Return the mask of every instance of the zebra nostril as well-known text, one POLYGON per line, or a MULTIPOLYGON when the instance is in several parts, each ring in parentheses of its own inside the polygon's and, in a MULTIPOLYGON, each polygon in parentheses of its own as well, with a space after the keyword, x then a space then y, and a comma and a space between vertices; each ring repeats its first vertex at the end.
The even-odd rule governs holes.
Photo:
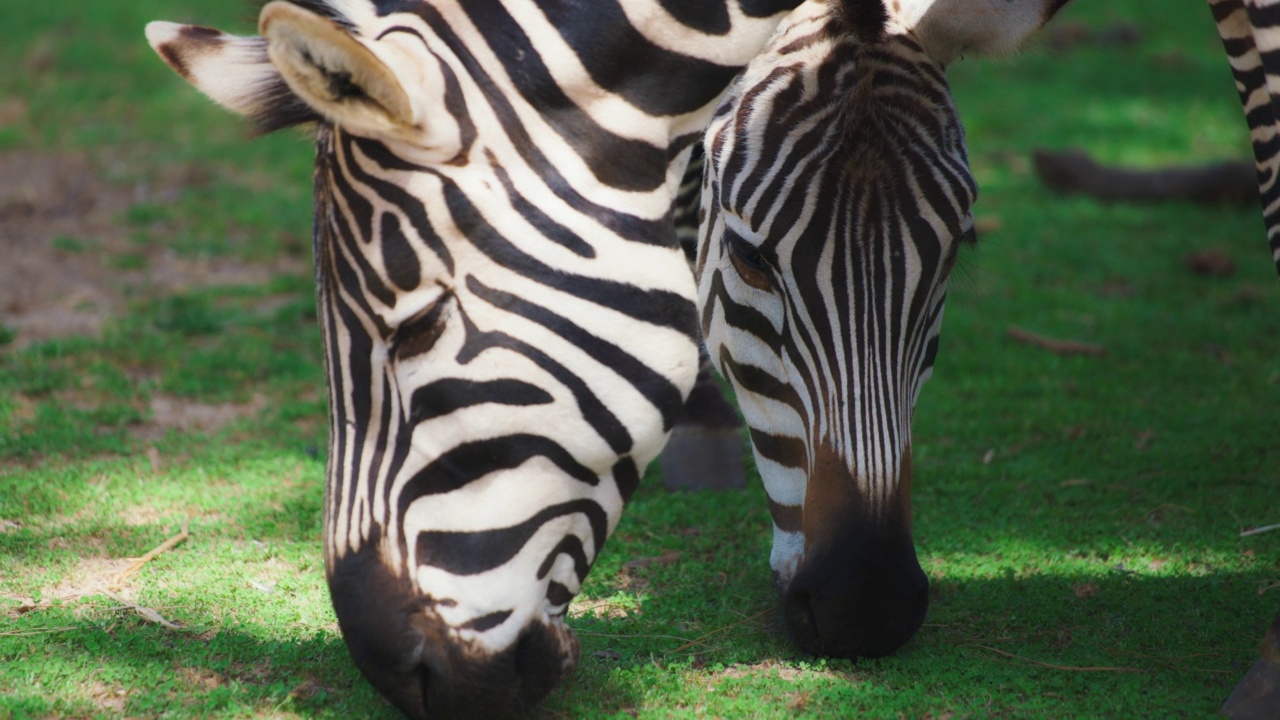
POLYGON ((419 686, 421 697, 423 715, 430 718, 432 711, 432 704, 430 698, 431 683, 432 679, 430 669, 424 664, 419 666, 418 674, 419 676, 419 686))

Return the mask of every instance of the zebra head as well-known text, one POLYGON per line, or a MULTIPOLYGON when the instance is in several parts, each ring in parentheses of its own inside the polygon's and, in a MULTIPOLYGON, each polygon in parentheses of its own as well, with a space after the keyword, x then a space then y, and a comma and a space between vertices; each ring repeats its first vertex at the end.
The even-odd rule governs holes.
POLYGON ((353 659, 374 686, 409 716, 492 716, 531 706, 575 663, 579 648, 563 617, 648 462, 657 454, 695 378, 699 344, 692 277, 674 238, 670 207, 686 160, 724 88, 769 37, 792 0, 624 0, 594 3, 505 1, 276 0, 261 10, 258 37, 236 37, 208 28, 153 22, 146 31, 153 47, 177 72, 216 101, 270 129, 317 121, 315 260, 329 393, 330 434, 324 519, 326 568, 336 615, 353 659))
POLYGON ((790 15, 762 55, 753 60, 720 106, 708 129, 702 203, 705 208, 696 267, 702 328, 710 356, 735 389, 750 432, 757 465, 769 496, 775 534, 770 561, 790 633, 807 652, 846 657, 880 657, 902 646, 920 626, 928 604, 928 583, 918 561, 911 534, 911 421, 917 397, 936 356, 948 278, 960 246, 975 241, 971 210, 978 189, 968 167, 962 124, 950 97, 943 66, 960 52, 1007 49, 1047 19, 1063 3, 1010 0, 856 2, 809 2, 790 15))

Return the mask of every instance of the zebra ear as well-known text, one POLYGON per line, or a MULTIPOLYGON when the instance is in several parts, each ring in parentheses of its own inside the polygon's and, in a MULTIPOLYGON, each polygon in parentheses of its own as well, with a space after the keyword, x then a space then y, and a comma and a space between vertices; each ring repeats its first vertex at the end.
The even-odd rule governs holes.
POLYGON ((237 114, 253 118, 262 128, 271 129, 315 119, 314 115, 290 93, 278 71, 268 58, 266 42, 262 38, 234 36, 212 28, 163 22, 151 22, 146 27, 145 34, 153 50, 177 73, 214 101, 237 114))
POLYGON ((315 111, 339 125, 363 134, 394 134, 417 125, 412 101, 393 71, 372 51, 335 22, 288 2, 276 0, 264 6, 259 18, 259 31, 265 39, 270 60, 293 92, 315 111))

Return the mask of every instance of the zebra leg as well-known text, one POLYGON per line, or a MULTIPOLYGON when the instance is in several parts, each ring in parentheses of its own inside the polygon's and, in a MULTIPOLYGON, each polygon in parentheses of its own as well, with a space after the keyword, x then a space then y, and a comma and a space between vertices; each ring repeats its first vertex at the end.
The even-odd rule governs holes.
POLYGON ((736 408, 725 396, 714 376, 709 360, 704 351, 695 385, 659 459, 664 485, 668 490, 689 489, 727 490, 744 488, 746 484, 744 464, 746 448, 742 434, 742 424, 736 408))

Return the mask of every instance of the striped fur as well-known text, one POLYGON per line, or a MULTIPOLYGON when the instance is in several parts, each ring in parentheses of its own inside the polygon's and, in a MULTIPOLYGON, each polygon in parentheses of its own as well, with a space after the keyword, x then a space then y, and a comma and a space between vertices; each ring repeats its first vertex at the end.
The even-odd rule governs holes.
POLYGON ((1209 4, 1232 69, 1250 131, 1257 167, 1260 195, 1267 238, 1276 268, 1280 273, 1280 0, 1209 0, 1209 4))
POLYGON ((702 331, 711 357, 736 390, 770 502, 775 531, 771 563, 789 628, 803 649, 845 657, 885 655, 906 642, 921 624, 927 604, 927 584, 910 538, 911 418, 918 395, 935 359, 948 277, 960 245, 974 240, 971 213, 977 190, 967 164, 963 129, 946 84, 944 66, 958 48, 1001 50, 1015 44, 1058 9, 1062 2, 972 3, 994 12, 1005 8, 1016 17, 1004 26, 997 15, 979 28, 968 14, 934 16, 917 3, 893 2, 875 7, 812 0, 798 9, 730 91, 707 130, 702 229, 696 266, 702 331), (967 44, 974 32, 989 46, 967 44))
POLYGON ((335 610, 353 658, 375 686, 409 716, 487 716, 523 709, 541 697, 576 660, 578 645, 564 623, 566 611, 649 461, 658 453, 695 378, 699 344, 692 278, 674 236, 672 204, 688 155, 725 85, 771 35, 785 0, 592 0, 591 4, 502 0, 427 3, 404 0, 312 0, 289 6, 271 2, 262 13, 263 37, 239 38, 208 29, 154 23, 147 32, 159 55, 211 97, 269 129, 319 117, 315 182, 315 256, 331 420, 325 515, 325 558, 335 610))

